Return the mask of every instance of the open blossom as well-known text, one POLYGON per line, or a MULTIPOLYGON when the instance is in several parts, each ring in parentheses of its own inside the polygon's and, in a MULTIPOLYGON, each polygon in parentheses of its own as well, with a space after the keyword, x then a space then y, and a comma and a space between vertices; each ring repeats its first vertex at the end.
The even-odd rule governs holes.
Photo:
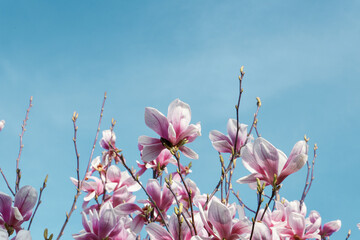
POLYGON ((220 132, 216 130, 211 131, 209 135, 209 137, 211 141, 213 146, 218 152, 227 153, 234 153, 239 154, 240 152, 241 147, 245 144, 247 137, 247 125, 243 124, 239 124, 238 135, 236 139, 237 125, 237 120, 235 119, 229 119, 227 125, 227 130, 228 134, 227 136, 220 132), (234 149, 235 147, 235 142, 236 144, 236 150, 234 149))
POLYGON ((277 180, 274 184, 279 185, 287 176, 301 169, 306 162, 308 157, 307 155, 308 147, 305 141, 300 141, 295 144, 288 158, 283 152, 275 148, 273 145, 263 138, 260 137, 255 140, 254 144, 248 143, 244 148, 242 154, 242 159, 243 165, 252 173, 249 175, 241 178, 236 181, 239 183, 249 183, 251 187, 256 181, 257 177, 268 185, 273 185, 274 181, 274 176, 276 173, 277 180))
POLYGON ((1 120, 0 123, 0 131, 4 128, 5 124, 5 120, 1 120))
POLYGON ((14 206, 12 206, 12 198, 8 195, 4 193, 0 192, 0 228, 5 228, 5 223, 8 228, 12 228, 18 231, 21 229, 21 224, 24 222, 29 220, 32 214, 32 210, 36 203, 38 194, 36 190, 31 186, 23 186, 15 195, 14 206))
POLYGON ((168 107, 168 115, 166 117, 155 108, 147 107, 145 110, 145 121, 146 125, 157 133, 160 137, 160 139, 146 136, 140 136, 138 140, 139 143, 142 147, 142 160, 146 162, 156 159, 162 150, 166 148, 174 148, 178 149, 186 156, 192 159, 197 159, 198 155, 192 150, 184 145, 185 144, 194 141, 196 137, 201 135, 201 130, 200 123, 195 124, 190 124, 191 118, 191 111, 189 105, 176 98, 168 107))
POLYGON ((101 208, 99 212, 95 210, 89 210, 89 215, 87 216, 84 211, 82 213, 83 217, 82 221, 84 229, 78 234, 73 235, 74 239, 83 240, 101 240, 105 239, 118 240, 124 240, 129 239, 135 240, 135 235, 130 229, 131 224, 131 220, 127 217, 120 216, 116 214, 110 202, 106 202, 101 208))
POLYGON ((225 239, 230 240, 241 239, 246 236, 251 232, 251 225, 250 221, 246 218, 244 214, 243 209, 239 209, 239 215, 240 219, 234 219, 236 212, 236 208, 234 204, 227 206, 222 203, 215 196, 211 201, 208 210, 204 211, 200 204, 199 207, 200 215, 203 222, 205 229, 214 237, 210 239, 217 240, 221 240, 225 239))

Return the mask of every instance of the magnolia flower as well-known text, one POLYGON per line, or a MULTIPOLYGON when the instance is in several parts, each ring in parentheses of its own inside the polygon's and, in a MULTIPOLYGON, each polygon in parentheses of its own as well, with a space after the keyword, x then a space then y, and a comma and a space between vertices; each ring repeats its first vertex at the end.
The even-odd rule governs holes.
MULTIPOLYGON (((154 179, 149 179, 147 184, 146 186, 146 190, 151 197, 154 201, 161 212, 165 212, 166 213, 173 203, 174 199, 174 197, 170 191, 165 185, 165 184, 161 187, 158 181, 154 179)), ((147 200, 145 201, 140 201, 142 202, 151 204, 153 203, 147 200)))
POLYGON ((100 240, 107 239, 122 240, 131 239, 135 240, 135 234, 128 229, 131 223, 127 218, 116 215, 111 203, 107 202, 101 207, 99 213, 95 210, 89 210, 89 214, 90 215, 86 216, 85 212, 82 212, 83 217, 82 221, 84 229, 78 234, 73 235, 74 239, 83 240, 100 240))
MULTIPOLYGON (((87 193, 87 194, 84 198, 84 206, 92 199, 101 195, 104 193, 104 187, 103 183, 99 178, 92 176, 91 176, 87 178, 94 180, 94 182, 84 181, 83 180, 81 185, 80 183, 81 189, 81 190, 87 193)), ((78 180, 74 178, 70 177, 70 179, 77 188, 78 185, 78 180)))
POLYGON ((1 120, 0 123, 0 131, 4 128, 5 124, 5 120, 1 120))
POLYGON ((101 147, 107 150, 110 150, 110 143, 112 147, 115 147, 115 143, 116 139, 115 133, 110 130, 106 130, 102 132, 103 137, 102 138, 99 143, 101 147))
POLYGON ((236 211, 235 205, 226 206, 220 202, 217 198, 214 197, 211 202, 207 212, 204 211, 200 204, 199 207, 200 215, 204 225, 205 229, 212 235, 214 240, 220 240, 224 239, 231 240, 240 239, 245 235, 249 234, 251 230, 251 226, 250 222, 245 217, 244 213, 238 213, 242 219, 235 220, 234 218, 236 211))
POLYGON ((341 227, 341 222, 340 220, 336 220, 324 224, 320 229, 320 234, 322 238, 330 237, 333 233, 338 231, 341 227))
POLYGON ((14 206, 12 206, 12 198, 6 194, 1 192, 0 193, 0 228, 5 228, 5 223, 8 228, 12 228, 18 231, 21 229, 21 224, 24 222, 29 220, 32 214, 32 210, 36 203, 38 194, 35 189, 31 186, 23 186, 15 195, 14 206))
POLYGON ((247 137, 247 125, 243 124, 239 124, 238 127, 239 127, 238 131, 237 142, 236 140, 237 124, 237 120, 233 119, 229 119, 227 124, 227 128, 228 134, 227 136, 220 132, 216 130, 214 130, 210 132, 209 137, 211 141, 214 148, 219 152, 225 153, 229 153, 233 154, 234 153, 239 154, 240 152, 241 147, 245 144, 247 137), (236 150, 234 149, 235 147, 235 141, 236 143, 236 150))
POLYGON ((138 142, 142 149, 142 160, 146 162, 156 159, 160 153, 164 148, 179 150, 186 156, 192 159, 197 159, 198 155, 192 150, 184 145, 185 144, 194 141, 196 137, 201 135, 201 128, 200 123, 195 124, 190 124, 191 118, 191 111, 189 105, 177 99, 169 104, 167 118, 155 108, 147 107, 145 110, 145 122, 147 126, 159 134, 160 138, 153 138, 146 136, 139 136, 138 142))
POLYGON ((236 181, 239 183, 244 183, 255 184, 257 178, 267 184, 265 185, 278 185, 289 175, 301 169, 306 162, 308 157, 307 155, 308 147, 305 141, 300 141, 296 143, 291 152, 289 158, 281 151, 277 149, 265 139, 260 137, 256 139, 254 143, 248 143, 244 148, 242 154, 242 159, 243 165, 252 173, 249 175, 241 178, 236 181))
POLYGON ((193 237, 190 229, 187 224, 183 222, 179 227, 178 217, 174 213, 170 218, 168 223, 169 227, 169 232, 159 225, 153 222, 149 224, 145 227, 146 231, 149 235, 151 240, 194 240, 211 239, 207 237, 207 233, 204 228, 203 224, 202 224, 200 219, 199 214, 195 214, 194 220, 198 235, 193 237))

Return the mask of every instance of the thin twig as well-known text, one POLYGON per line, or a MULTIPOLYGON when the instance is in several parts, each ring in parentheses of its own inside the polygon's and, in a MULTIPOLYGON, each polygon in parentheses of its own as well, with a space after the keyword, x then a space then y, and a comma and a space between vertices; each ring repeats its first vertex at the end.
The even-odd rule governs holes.
POLYGON ((314 146, 314 152, 313 159, 311 167, 309 163, 307 160, 307 165, 308 169, 307 174, 306 181, 303 192, 300 202, 300 210, 302 206, 307 195, 309 191, 311 186, 314 179, 313 172, 314 174, 314 168, 315 162, 317 155, 316 151, 318 148, 316 144, 314 146), (310 169, 311 171, 311 176, 310 181, 309 183, 310 169))
POLYGON ((0 167, 0 171, 2 175, 4 180, 6 183, 8 188, 14 197, 15 195, 15 194, 11 188, 3 172, 1 168, 0 167))
POLYGON ((76 203, 81 193, 81 187, 82 181, 80 182, 79 168, 80 156, 78 152, 77 145, 77 132, 78 128, 76 124, 76 121, 78 117, 78 113, 74 112, 72 118, 74 130, 74 135, 73 139, 74 147, 75 152, 77 161, 77 169, 76 167, 77 177, 78 183, 75 196, 74 195, 74 200, 69 213, 66 213, 66 216, 65 221, 57 237, 57 240, 59 240, 63 234, 65 228, 73 212, 76 208, 76 203))
POLYGON ((258 203, 257 210, 255 214, 255 217, 251 220, 253 221, 251 233, 249 240, 252 240, 252 238, 254 231, 256 221, 258 213, 259 213, 260 208, 263 201, 262 195, 262 191, 258 192, 258 203))
POLYGON ((345 240, 348 240, 351 234, 351 230, 349 230, 347 236, 345 240))
POLYGON ((27 121, 29 118, 29 112, 32 106, 32 102, 33 98, 31 95, 28 108, 26 112, 25 118, 23 121, 22 127, 22 131, 20 135, 20 146, 18 156, 16 160, 16 175, 15 190, 15 194, 19 189, 20 182, 21 176, 21 172, 19 168, 19 163, 22 152, 23 146, 24 148, 23 141, 23 137, 26 130, 25 128, 27 123, 27 121))
MULTIPOLYGON (((102 106, 99 119, 98 126, 96 134, 92 148, 89 160, 85 174, 85 176, 88 171, 90 167, 93 155, 97 141, 100 129, 102 117, 103 117, 104 106, 106 101, 107 95, 105 91, 104 96, 102 106)), ((114 122, 113 125, 115 124, 114 122)))
POLYGON ((192 224, 194 231, 195 235, 197 235, 197 230, 196 230, 194 217, 193 206, 191 192, 186 184, 186 183, 181 173, 179 152, 176 152, 172 155, 176 158, 178 165, 178 174, 179 174, 185 189, 188 195, 189 199, 189 203, 191 211, 192 224))
POLYGON ((47 185, 46 185, 48 177, 48 175, 46 175, 45 180, 44 179, 43 185, 40 189, 40 191, 38 201, 35 209, 33 214, 32 215, 31 219, 29 223, 27 231, 28 230, 30 230, 31 225, 35 215, 40 204, 42 203, 41 198, 43 190, 45 189, 47 185))
MULTIPOLYGON (((253 128, 257 121, 257 117, 261 104, 261 102, 259 98, 257 98, 257 109, 254 115, 254 117, 253 121, 252 126, 248 134, 246 135, 249 137, 251 133, 253 128)), ((213 191, 210 195, 206 203, 205 202, 205 207, 206 207, 210 200, 215 194, 218 191, 222 180, 220 179, 218 183, 213 191)), ((232 156, 227 168, 226 167, 225 174, 225 175, 230 171, 232 164, 235 158, 235 154, 232 154, 232 156)), ((245 142, 241 147, 242 147, 246 145, 249 139, 248 137, 245 142)), ((241 148, 240 151, 241 153, 241 148)), ((238 157, 237 155, 236 157, 238 157)))
POLYGON ((235 193, 235 192, 232 188, 231 190, 232 192, 238 200, 241 206, 242 205, 243 206, 248 210, 253 213, 255 213, 255 211, 246 206, 242 200, 240 199, 239 194, 240 193, 235 193))
MULTIPOLYGON (((171 186, 169 180, 168 181, 165 177, 165 182, 167 183, 167 187, 174 197, 176 201, 178 207, 180 210, 180 204, 175 193, 174 192, 171 188, 171 186)), ((181 212, 181 214, 183 217, 190 230, 192 235, 193 235, 193 231, 190 224, 187 219, 183 212, 181 212)), ((188 215, 190 215, 189 212, 188 215)))

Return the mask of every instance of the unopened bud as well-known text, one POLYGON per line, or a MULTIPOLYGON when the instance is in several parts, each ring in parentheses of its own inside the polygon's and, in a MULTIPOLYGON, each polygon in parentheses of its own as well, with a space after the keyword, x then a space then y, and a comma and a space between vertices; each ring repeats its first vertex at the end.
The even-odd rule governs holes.
POLYGON ((261 107, 261 101, 259 97, 256 97, 257 102, 257 106, 260 107, 261 107))

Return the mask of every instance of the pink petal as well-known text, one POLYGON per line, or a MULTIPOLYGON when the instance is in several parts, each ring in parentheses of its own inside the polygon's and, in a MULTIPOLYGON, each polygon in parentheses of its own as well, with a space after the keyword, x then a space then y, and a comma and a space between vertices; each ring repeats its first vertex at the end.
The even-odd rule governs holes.
POLYGON ((255 225, 253 236, 252 240, 272 240, 272 238, 270 230, 267 225, 261 222, 256 222, 255 225))
POLYGON ((133 231, 137 234, 139 234, 143 228, 145 222, 144 221, 144 220, 143 216, 139 215, 137 215, 133 220, 131 226, 132 231, 133 231))
POLYGON ((159 143, 151 145, 148 145, 144 146, 143 151, 142 149, 142 154, 141 158, 144 162, 148 162, 153 160, 156 159, 163 149, 165 149, 165 148, 160 141, 159 143))
POLYGON ((119 168, 115 165, 111 165, 107 170, 106 175, 107 181, 115 182, 119 183, 121 180, 121 172, 119 168))
POLYGON ((0 192, 0 214, 3 219, 5 222, 9 222, 10 218, 12 202, 12 198, 8 195, 4 193, 0 192))
POLYGON ((321 235, 326 237, 330 237, 333 233, 338 231, 341 227, 341 222, 340 220, 336 220, 324 224, 323 229, 322 227, 321 235))
POLYGON ((209 133, 209 137, 211 141, 214 148, 219 152, 225 152, 232 153, 232 143, 229 138, 220 132, 216 130, 214 130, 209 133))
POLYGON ((243 148, 242 155, 242 162, 245 168, 252 173, 258 173, 264 175, 266 175, 264 170, 263 169, 259 164, 253 153, 253 145, 250 143, 249 143, 243 148))
POLYGON ((176 99, 172 102, 171 102, 168 108, 168 113, 167 117, 174 127, 174 129, 176 133, 176 135, 178 135, 185 129, 189 126, 191 119, 191 113, 190 106, 187 104, 183 102, 178 99, 176 99))
POLYGON ((292 212, 289 217, 288 222, 294 233, 295 234, 299 236, 301 238, 303 237, 305 230, 305 220, 303 215, 293 212, 292 212))
POLYGON ((30 231, 24 230, 20 230, 17 234, 15 238, 15 240, 32 240, 31 233, 30 235, 30 231))
POLYGON ((278 151, 273 145, 263 138, 260 137, 255 140, 254 145, 254 154, 256 159, 258 163, 265 172, 267 176, 271 179, 273 179, 275 173, 279 176, 279 171, 278 167, 279 161, 279 155, 278 151))
POLYGON ((261 179, 262 175, 258 173, 253 173, 247 176, 245 176, 241 178, 236 181, 237 182, 240 184, 248 183, 252 183, 257 181, 256 178, 257 178, 261 179))
POLYGON ((99 224, 99 229, 98 236, 102 239, 108 237, 111 232, 115 226, 116 222, 116 218, 113 209, 105 209, 107 210, 103 211, 100 217, 99 224))
POLYGON ((229 209, 224 205, 221 203, 216 199, 214 199, 211 204, 208 211, 208 217, 210 221, 219 234, 220 239, 226 238, 231 234, 232 220, 229 209))
POLYGON ((194 125, 194 124, 189 125, 181 134, 177 136, 177 140, 179 141, 186 138, 188 140, 188 144, 196 139, 196 137, 201 136, 201 127, 200 123, 198 123, 194 125))
POLYGON ((155 223, 149 223, 145 228, 147 232, 150 236, 151 239, 158 240, 174 240, 173 238, 164 228, 159 225, 155 223))
POLYGON ((157 205, 160 205, 161 203, 161 187, 158 181, 154 179, 149 179, 147 185, 146 184, 146 189, 150 195, 157 205))
POLYGON ((160 112, 156 109, 154 108, 148 107, 146 108, 145 109, 145 124, 150 128, 153 130, 163 138, 168 139, 168 125, 169 127, 168 119, 160 112))
POLYGON ((185 146, 182 146, 179 148, 182 153, 187 157, 191 159, 198 159, 198 154, 191 149, 185 146))
POLYGON ((136 211, 142 212, 142 210, 137 204, 131 203, 124 203, 115 207, 114 210, 117 214, 122 215, 127 215, 132 213, 136 211))
POLYGON ((37 197, 38 195, 36 190, 31 186, 27 185, 28 186, 24 186, 16 193, 14 202, 14 206, 18 208, 22 215, 24 215, 28 212, 32 210, 35 205, 37 201, 37 197))
POLYGON ((0 131, 4 128, 5 124, 5 120, 1 120, 0 123, 0 131))
POLYGON ((286 164, 288 164, 287 165, 278 178, 278 183, 282 182, 285 178, 291 174, 296 172, 302 168, 305 164, 308 158, 308 156, 304 154, 300 154, 293 158, 291 159, 289 158, 286 164))

